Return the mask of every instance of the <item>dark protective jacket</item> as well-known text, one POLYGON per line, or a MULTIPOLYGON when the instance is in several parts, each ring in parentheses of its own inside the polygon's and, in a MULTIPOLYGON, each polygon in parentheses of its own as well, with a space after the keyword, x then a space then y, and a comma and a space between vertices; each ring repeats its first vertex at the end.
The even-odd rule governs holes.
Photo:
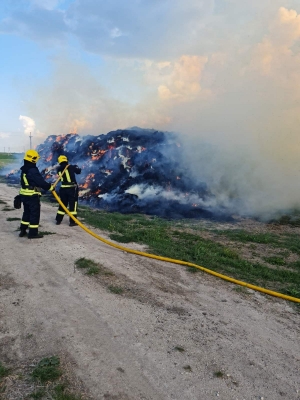
POLYGON ((79 174, 81 173, 81 169, 76 165, 70 165, 66 162, 61 162, 60 165, 57 170, 58 175, 61 176, 61 188, 66 188, 73 187, 77 185, 75 174, 79 174), (65 168, 68 165, 68 166, 64 173, 63 172, 65 168))
POLYGON ((50 183, 46 182, 40 173, 36 165, 36 164, 30 162, 24 159, 24 164, 21 168, 21 177, 20 175, 21 185, 20 194, 23 195, 30 196, 40 194, 39 188, 46 190, 46 191, 50 189, 51 185, 50 183))

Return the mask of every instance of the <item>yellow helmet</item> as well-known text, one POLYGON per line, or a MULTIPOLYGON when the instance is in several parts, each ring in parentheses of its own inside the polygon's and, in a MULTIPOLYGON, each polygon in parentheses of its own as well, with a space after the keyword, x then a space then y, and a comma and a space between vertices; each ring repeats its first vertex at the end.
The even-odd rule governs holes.
POLYGON ((25 153, 24 160, 31 161, 29 162, 36 163, 40 157, 37 151, 32 149, 30 150, 29 150, 25 153))
POLYGON ((62 155, 58 157, 58 163, 67 162, 68 162, 68 160, 66 156, 64 155, 62 155))

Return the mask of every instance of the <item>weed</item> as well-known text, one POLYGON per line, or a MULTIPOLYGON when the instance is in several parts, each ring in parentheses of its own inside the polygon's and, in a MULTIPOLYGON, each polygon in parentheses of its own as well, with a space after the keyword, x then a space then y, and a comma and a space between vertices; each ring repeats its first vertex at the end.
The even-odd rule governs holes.
POLYGON ((45 236, 46 235, 51 235, 56 233, 54 232, 44 231, 40 231, 39 233, 45 236))
POLYGON ((54 357, 46 358, 42 359, 35 368, 31 374, 34 380, 37 380, 43 383, 50 381, 52 381, 58 379, 62 374, 61 370, 59 368, 60 361, 58 357, 52 356, 54 357))
POLYGON ((179 346, 175 346, 174 349, 175 350, 180 352, 184 352, 186 350, 184 348, 179 346))
POLYGON ((289 268, 298 269, 300 270, 300 260, 293 262, 288 264, 288 266, 289 268))
POLYGON ((54 389, 53 399, 56 400, 81 400, 82 398, 81 396, 77 396, 71 393, 67 393, 66 390, 66 386, 63 384, 59 384, 61 385, 57 385, 54 389))
POLYGON ((269 257, 263 257, 263 261, 264 260, 269 263, 275 265, 277 265, 282 266, 286 264, 285 260, 281 257, 276 256, 273 256, 269 257))
MULTIPOLYGON (((253 284, 276 290, 280 287, 288 287, 292 284, 300 285, 299 265, 289 265, 289 270, 277 269, 255 261, 249 261, 245 259, 229 246, 225 246, 213 240, 202 238, 198 233, 202 228, 193 227, 190 221, 168 221, 158 217, 152 218, 139 214, 124 215, 117 213, 111 213, 101 210, 91 210, 90 208, 80 206, 80 212, 86 223, 109 232, 112 239, 124 243, 135 242, 148 246, 148 252, 157 255, 189 262, 204 266, 210 269, 253 284), (189 227, 189 232, 184 229, 189 227)), ((225 236, 234 241, 239 241, 255 248, 257 243, 291 252, 300 255, 300 235, 292 234, 279 235, 271 233, 254 233, 243 230, 209 230, 217 236, 225 236)), ((193 268, 186 269, 192 273, 199 270, 193 268)), ((93 266, 99 266, 95 262, 93 266)))
POLYGON ((290 296, 298 298, 300 298, 300 286, 298 287, 290 287, 286 289, 285 288, 285 293, 289 295, 290 296))
POLYGON ((183 369, 189 372, 193 371, 192 370, 191 366, 190 365, 187 365, 183 366, 183 369))
POLYGON ((2 200, 0 200, 0 204, 7 204, 7 202, 2 200))
POLYGON ((100 268, 96 266, 91 266, 93 267, 89 267, 88 271, 85 273, 88 275, 94 275, 99 274, 100 270, 100 268))
POLYGON ((75 262, 75 266, 78 268, 91 268, 98 267, 98 264, 91 260, 83 257, 78 259, 75 262))
POLYGON ((36 391, 29 395, 29 398, 32 398, 36 400, 42 399, 45 395, 46 393, 44 389, 39 389, 41 390, 36 391))
POLYGON ((33 334, 27 334, 26 337, 26 339, 29 339, 33 337, 33 334))
POLYGON ((125 291, 124 290, 123 288, 111 285, 108 286, 109 291, 115 294, 121 294, 125 291))
POLYGON ((245 294, 249 294, 249 292, 247 288, 243 286, 238 286, 240 285, 236 286, 235 285, 234 289, 236 292, 245 294))
POLYGON ((218 378, 223 378, 224 377, 224 373, 223 372, 219 370, 219 371, 214 372, 214 376, 218 378))
POLYGON ((192 274, 200 272, 200 269, 193 267, 190 266, 186 267, 187 272, 192 273, 192 274))
POLYGON ((11 217, 6 219, 8 221, 18 221, 22 219, 20 218, 11 217))
POLYGON ((8 375, 9 375, 9 369, 4 366, 3 365, 0 361, 0 378, 4 377, 8 375))
POLYGON ((238 259, 239 257, 239 255, 233 250, 229 248, 225 247, 224 249, 223 247, 223 252, 224 256, 229 258, 238 259))
POLYGON ((12 208, 11 208, 7 206, 6 206, 1 210, 4 211, 13 211, 16 209, 12 208))

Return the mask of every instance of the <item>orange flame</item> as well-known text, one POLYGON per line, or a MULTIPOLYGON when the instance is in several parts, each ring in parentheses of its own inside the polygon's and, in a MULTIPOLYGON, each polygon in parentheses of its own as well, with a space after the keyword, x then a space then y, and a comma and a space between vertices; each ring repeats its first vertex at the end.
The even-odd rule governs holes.
POLYGON ((93 161, 98 160, 106 153, 106 150, 99 150, 98 152, 93 154, 92 152, 91 157, 93 161))

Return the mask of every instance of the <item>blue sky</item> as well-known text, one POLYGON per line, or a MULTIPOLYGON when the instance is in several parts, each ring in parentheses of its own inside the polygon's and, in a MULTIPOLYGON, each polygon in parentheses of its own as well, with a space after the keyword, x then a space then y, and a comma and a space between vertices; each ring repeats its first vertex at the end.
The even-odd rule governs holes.
POLYGON ((245 144, 259 139, 266 148, 272 137, 272 152, 283 145, 283 137, 288 128, 290 140, 284 151, 299 154, 297 127, 299 123, 300 79, 300 3, 296 0, 132 0, 67 0, 2 0, 0 5, 1 93, 0 151, 5 147, 17 149, 28 145, 28 133, 33 132, 35 145, 51 134, 60 134, 76 131, 81 134, 96 134, 135 125, 150 128, 179 131, 186 135, 207 138, 215 142, 232 139, 245 144))
POLYGON ((98 135, 115 129, 136 126, 179 132, 184 136, 188 150, 187 158, 195 173, 208 182, 213 193, 226 201, 237 194, 247 199, 249 207, 265 210, 299 206, 300 190, 300 1, 295 0, 69 0, 1 0, 0 5, 0 110, 0 150, 23 151, 29 147, 28 134, 32 133, 34 147, 49 135, 73 132, 98 135), (219 156, 203 154, 204 148, 215 148, 219 156), (213 145, 203 147, 203 142, 213 145))

